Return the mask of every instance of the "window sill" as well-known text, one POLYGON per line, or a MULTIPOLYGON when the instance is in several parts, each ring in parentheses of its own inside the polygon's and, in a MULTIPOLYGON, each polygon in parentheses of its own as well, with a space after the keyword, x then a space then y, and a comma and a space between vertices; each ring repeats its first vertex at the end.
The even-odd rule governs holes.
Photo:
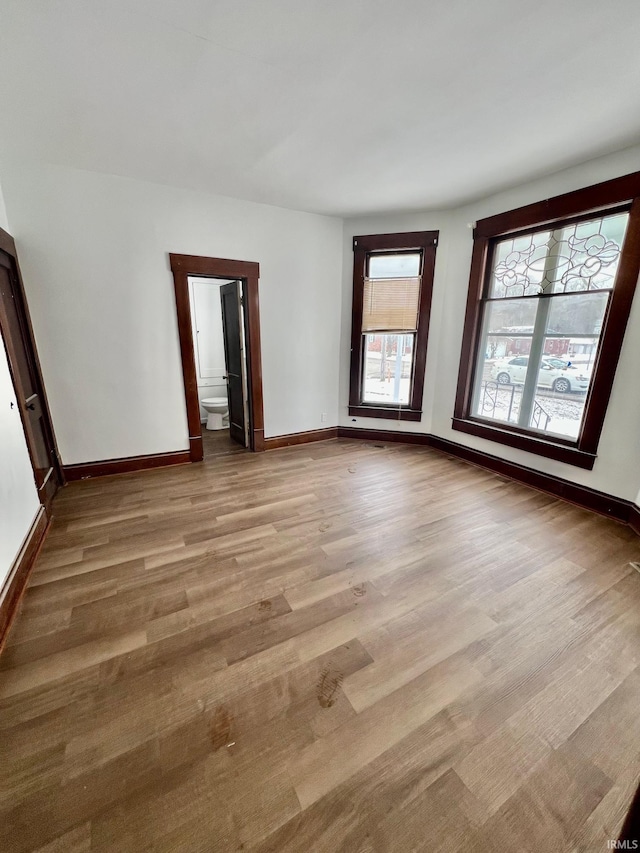
POLYGON ((370 405, 362 405, 360 406, 349 406, 349 415, 353 416, 378 418, 390 420, 410 421, 419 422, 422 417, 422 411, 405 408, 394 408, 370 405))
POLYGON ((597 457, 595 453, 589 453, 574 446, 549 441, 525 434, 512 432, 506 429, 469 419, 453 418, 452 429, 490 440, 504 445, 509 446, 585 469, 592 470, 597 457))

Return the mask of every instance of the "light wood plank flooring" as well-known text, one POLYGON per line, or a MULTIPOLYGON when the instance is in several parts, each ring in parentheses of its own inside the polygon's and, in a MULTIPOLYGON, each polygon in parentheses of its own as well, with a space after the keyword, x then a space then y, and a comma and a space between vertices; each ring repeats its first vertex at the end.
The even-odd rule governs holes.
POLYGON ((257 454, 233 451, 224 435, 211 440, 206 463, 75 483, 58 494, 52 527, 0 663, 0 851, 22 851, 285 851, 365 853, 372 851, 603 851, 616 836, 640 774, 640 576, 628 564, 640 558, 640 539, 624 527, 425 448, 340 440, 257 454))

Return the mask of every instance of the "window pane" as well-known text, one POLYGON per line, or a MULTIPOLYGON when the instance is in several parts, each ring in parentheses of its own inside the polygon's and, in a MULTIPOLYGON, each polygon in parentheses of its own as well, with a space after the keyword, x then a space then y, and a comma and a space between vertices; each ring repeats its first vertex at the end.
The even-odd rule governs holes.
POLYGON ((533 331, 537 308, 538 300, 534 299, 506 299, 487 303, 485 311, 485 325, 488 334, 501 334, 515 339, 521 336, 530 336, 533 331))
POLYGON ((484 327, 478 352, 478 365, 476 373, 476 387, 474 415, 516 421, 519 408, 520 389, 512 391, 502 387, 496 399, 490 398, 493 389, 485 390, 486 382, 503 385, 523 385, 526 373, 538 303, 537 299, 516 299, 485 303, 484 327))
POLYGON ((373 278, 408 278, 420 276, 420 267, 421 253, 394 253, 392 254, 373 254, 369 255, 368 277, 373 278))
MULTIPOLYGON (((591 383, 592 375, 592 364, 589 360, 589 355, 576 356, 576 362, 567 354, 563 357, 543 355, 541 359, 537 377, 537 384, 529 422, 530 428, 549 434, 566 438, 577 439, 583 419, 587 392, 591 383)), ((553 339, 545 339, 545 354, 549 351, 551 344, 556 343, 553 339)))
POLYGON ((570 292, 612 288, 618 268, 622 245, 628 219, 628 213, 623 213, 575 224, 555 232, 551 250, 554 255, 554 269, 548 273, 543 289, 551 292, 570 292))
POLYGON ((539 293, 542 285, 551 232, 545 231, 504 240, 495 244, 489 294, 490 298, 509 298, 527 296, 534 296, 539 293))
POLYGON ((486 375, 478 379, 477 383, 473 414, 478 417, 487 418, 495 421, 518 424, 523 387, 521 383, 516 384, 515 380, 503 379, 497 380, 490 375, 486 375))
POLYGON ((549 315, 546 330, 547 334, 556 334, 568 337, 586 335, 599 337, 609 297, 609 293, 587 293, 583 292, 565 296, 559 296, 550 300, 549 315))
POLYGON ((375 335, 369 334, 365 336, 364 353, 363 402, 382 405, 409 405, 409 400, 413 358, 414 335, 375 335))
POLYGON ((506 298, 535 295, 542 292, 560 293, 613 288, 628 218, 628 213, 610 215, 560 228, 553 231, 544 231, 502 240, 495 245, 489 292, 490 298, 506 298))
POLYGON ((577 439, 583 418, 587 392, 590 386, 593 366, 610 294, 579 292, 546 298, 505 299, 486 303, 482 335, 480 343, 472 409, 472 415, 546 433, 553 437, 577 439), (526 397, 524 393, 529 369, 535 369, 535 383, 528 386, 526 397), (535 365, 530 365, 530 352, 541 353, 535 365))
POLYGON ((472 412, 475 416, 489 418, 493 420, 517 424, 519 413, 522 388, 528 365, 528 359, 538 303, 538 299, 506 299, 498 302, 489 302, 485 304, 484 326, 478 354, 474 400, 472 412))

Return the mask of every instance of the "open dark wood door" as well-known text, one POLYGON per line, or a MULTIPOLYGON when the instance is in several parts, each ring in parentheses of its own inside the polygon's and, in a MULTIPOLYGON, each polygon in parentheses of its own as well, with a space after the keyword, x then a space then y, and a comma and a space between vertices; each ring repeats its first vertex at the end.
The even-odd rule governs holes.
POLYGON ((242 319, 241 286, 239 280, 220 287, 224 344, 227 375, 227 390, 229 405, 230 437, 245 447, 248 443, 247 384, 244 345, 244 332, 242 319))
POLYGON ((19 276, 19 272, 11 238, 4 231, 0 233, 0 328, 11 371, 35 478, 41 504, 48 508, 62 480, 50 418, 45 397, 26 304, 19 276))

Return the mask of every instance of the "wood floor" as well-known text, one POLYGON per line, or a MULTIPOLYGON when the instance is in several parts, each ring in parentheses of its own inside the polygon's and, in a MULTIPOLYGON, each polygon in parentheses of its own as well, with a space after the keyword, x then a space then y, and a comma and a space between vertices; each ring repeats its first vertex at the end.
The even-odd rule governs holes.
POLYGON ((74 483, 56 498, 55 520, 0 663, 0 851, 21 851, 279 851, 367 853, 374 851, 604 851, 620 827, 640 774, 640 576, 628 563, 640 559, 640 540, 629 529, 425 448, 339 440, 258 454, 228 451, 225 435, 212 439, 205 463, 74 483))

